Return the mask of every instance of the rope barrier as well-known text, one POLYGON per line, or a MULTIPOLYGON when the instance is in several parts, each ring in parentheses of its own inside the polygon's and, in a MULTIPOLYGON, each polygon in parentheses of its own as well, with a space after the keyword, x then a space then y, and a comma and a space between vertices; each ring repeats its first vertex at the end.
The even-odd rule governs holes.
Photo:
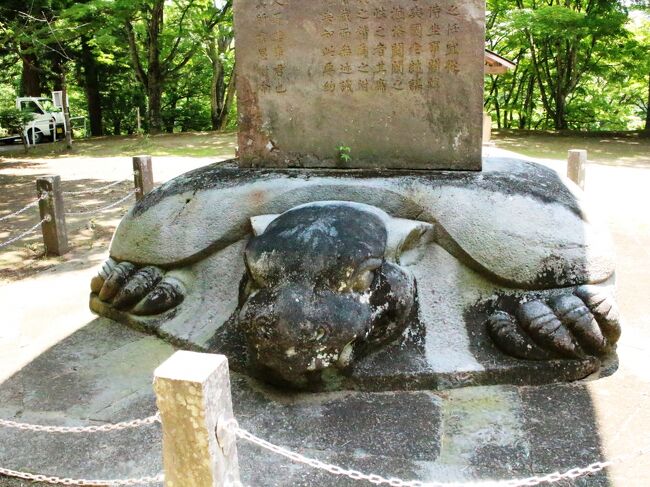
POLYGON ((650 454, 650 448, 639 450, 635 454, 619 456, 609 461, 593 463, 583 468, 573 468, 562 473, 555 472, 541 476, 534 476, 521 479, 494 481, 460 482, 445 483, 439 482, 425 482, 414 480, 407 481, 397 478, 386 478, 376 474, 368 474, 313 459, 268 442, 239 427, 237 421, 233 419, 223 427, 230 430, 240 438, 250 442, 262 448, 287 458, 294 462, 305 464, 314 468, 326 471, 334 475, 344 476, 354 480, 362 480, 377 485, 388 485, 392 487, 526 487, 535 486, 545 483, 556 483, 561 481, 574 479, 599 472, 615 464, 622 463, 638 457, 650 454))
POLYGON ((123 198, 107 206, 97 209, 81 212, 66 212, 66 215, 75 216, 83 216, 101 212, 115 207, 124 202, 131 197, 135 195, 138 191, 132 191, 123 198))
POLYGON ((128 182, 128 180, 124 180, 122 181, 118 181, 99 188, 78 191, 72 192, 63 192, 62 194, 66 196, 73 196, 98 193, 108 189, 116 186, 120 184, 128 182))
POLYGON ((21 234, 16 237, 1 243, 0 244, 0 249, 8 246, 26 237, 33 233, 45 222, 49 220, 49 217, 46 217, 39 222, 28 230, 21 234))

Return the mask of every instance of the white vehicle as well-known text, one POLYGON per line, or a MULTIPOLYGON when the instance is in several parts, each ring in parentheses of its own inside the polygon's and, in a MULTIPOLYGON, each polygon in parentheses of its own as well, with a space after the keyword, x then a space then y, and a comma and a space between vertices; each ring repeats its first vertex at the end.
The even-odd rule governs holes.
POLYGON ((64 115, 62 109, 51 100, 53 99, 37 97, 20 97, 16 99, 16 108, 33 114, 33 121, 27 123, 24 134, 30 144, 38 144, 46 138, 54 141, 63 138, 65 134, 65 124, 64 115))

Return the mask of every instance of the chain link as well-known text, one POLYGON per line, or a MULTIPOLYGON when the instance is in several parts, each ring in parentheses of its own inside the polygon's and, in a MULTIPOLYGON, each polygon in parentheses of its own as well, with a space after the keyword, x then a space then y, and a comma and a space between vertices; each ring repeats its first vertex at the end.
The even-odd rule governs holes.
POLYGON ((160 414, 158 414, 142 419, 138 419, 126 422, 111 424, 106 424, 95 426, 79 427, 67 427, 55 426, 37 425, 17 422, 8 420, 0 419, 0 427, 3 427, 28 431, 54 433, 92 433, 118 431, 137 428, 156 423, 160 423, 160 414))
POLYGON ((66 215, 75 216, 81 216, 88 215, 101 212, 115 207, 124 202, 131 197, 137 193, 135 190, 130 192, 123 198, 107 206, 100 208, 88 211, 80 212, 66 212, 66 215))
POLYGON ((233 419, 227 422, 224 428, 228 429, 242 439, 250 442, 260 447, 285 457, 295 462, 305 464, 314 468, 323 470, 335 475, 345 476, 355 480, 364 480, 376 485, 388 485, 392 487, 524 487, 535 486, 545 483, 555 483, 597 473, 615 464, 624 462, 641 456, 650 454, 650 448, 640 450, 634 454, 617 457, 611 461, 601 462, 596 462, 583 468, 574 468, 562 473, 555 472, 542 476, 536 476, 520 479, 497 481, 459 482, 446 483, 438 482, 425 482, 414 480, 408 481, 396 478, 386 478, 376 474, 367 474, 355 470, 345 469, 339 466, 313 459, 268 442, 239 427, 237 421, 233 419))
POLYGON ((8 469, 0 468, 0 475, 3 475, 16 478, 20 478, 26 480, 43 482, 53 484, 76 486, 90 486, 109 487, 132 486, 136 486, 144 484, 153 484, 165 482, 163 473, 153 477, 146 477, 126 479, 110 480, 98 480, 78 479, 64 478, 53 476, 49 476, 38 474, 32 474, 8 469))
POLYGON ((0 243, 0 249, 8 246, 20 240, 36 231, 41 224, 49 220, 45 218, 38 223, 32 227, 28 230, 18 236, 4 242, 0 243))
POLYGON ((30 203, 26 206, 19 210, 11 214, 0 217, 0 222, 4 221, 10 218, 17 216, 34 207, 38 205, 40 201, 47 198, 47 194, 43 194, 36 200, 30 203))
POLYGON ((68 196, 72 196, 88 194, 98 193, 118 185, 124 183, 128 182, 128 180, 124 180, 122 181, 118 181, 99 188, 90 189, 86 190, 71 192, 64 192, 61 194, 68 196))

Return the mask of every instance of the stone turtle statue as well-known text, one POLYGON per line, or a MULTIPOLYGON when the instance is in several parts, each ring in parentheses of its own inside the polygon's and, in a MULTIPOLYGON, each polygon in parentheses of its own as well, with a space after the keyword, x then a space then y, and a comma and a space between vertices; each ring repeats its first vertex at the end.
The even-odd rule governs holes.
POLYGON ((621 332, 612 292, 614 270, 608 232, 588 213, 576 189, 547 168, 523 161, 496 159, 486 161, 482 173, 447 173, 427 174, 242 170, 211 166, 184 175, 151 192, 128 213, 115 233, 109 260, 92 282, 91 309, 100 314, 159 335, 181 345, 227 353, 235 367, 275 384, 308 389, 433 387, 470 375, 469 383, 575 379, 599 369, 599 358, 611 354, 621 332), (534 364, 522 374, 521 362, 547 364, 546 375, 534 364))

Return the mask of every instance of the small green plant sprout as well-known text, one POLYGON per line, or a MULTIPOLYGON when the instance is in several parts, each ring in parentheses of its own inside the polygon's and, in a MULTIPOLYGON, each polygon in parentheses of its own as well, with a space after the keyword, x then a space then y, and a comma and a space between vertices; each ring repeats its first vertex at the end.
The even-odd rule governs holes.
POLYGON ((349 163, 352 159, 351 153, 351 149, 350 147, 341 145, 337 149, 339 154, 339 158, 342 162, 346 163, 349 163))

